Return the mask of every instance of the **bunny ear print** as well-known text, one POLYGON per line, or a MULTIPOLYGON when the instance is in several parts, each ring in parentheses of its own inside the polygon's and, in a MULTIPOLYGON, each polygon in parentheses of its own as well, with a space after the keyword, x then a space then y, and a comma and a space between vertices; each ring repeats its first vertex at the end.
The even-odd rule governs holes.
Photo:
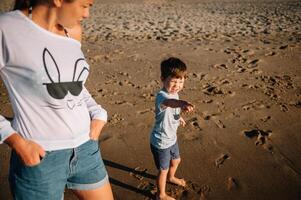
POLYGON ((89 73, 88 65, 86 61, 84 60, 86 59, 81 58, 79 59, 75 62, 74 72, 72 81, 86 80, 87 77, 89 73))
POLYGON ((47 48, 45 48, 43 52, 43 61, 44 67, 49 79, 52 83, 59 83, 60 81, 60 72, 57 64, 55 60, 47 48))

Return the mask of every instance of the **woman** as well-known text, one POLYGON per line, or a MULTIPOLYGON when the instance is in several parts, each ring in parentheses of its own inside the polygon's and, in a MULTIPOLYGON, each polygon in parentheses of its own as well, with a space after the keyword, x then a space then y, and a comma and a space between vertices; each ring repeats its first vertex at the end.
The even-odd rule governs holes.
POLYGON ((101 106, 96 103, 84 86, 89 71, 89 67, 84 58, 80 45, 81 33, 80 22, 89 16, 89 9, 94 0, 16 0, 14 10, 0 16, 0 75, 8 91, 14 114, 12 123, 8 122, 4 117, 0 115, 0 143, 6 142, 12 149, 9 179, 14 199, 47 200, 58 200, 62 199, 65 187, 71 189, 79 199, 90 200, 109 200, 113 197, 107 173, 99 152, 98 139, 100 133, 107 120, 107 113, 101 106))

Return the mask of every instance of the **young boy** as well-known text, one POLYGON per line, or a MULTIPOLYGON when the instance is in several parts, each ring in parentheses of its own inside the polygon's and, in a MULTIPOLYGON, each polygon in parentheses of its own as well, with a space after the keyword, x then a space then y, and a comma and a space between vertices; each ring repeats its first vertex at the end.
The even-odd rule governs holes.
POLYGON ((157 93, 155 105, 155 124, 150 137, 151 149, 156 166, 159 171, 157 178, 157 182, 158 192, 156 198, 162 200, 175 200, 175 199, 167 195, 165 191, 166 181, 182 186, 186 185, 185 180, 175 177, 176 170, 180 162, 180 158, 176 132, 179 125, 185 126, 185 121, 180 115, 180 111, 190 112, 194 109, 193 105, 183 100, 179 100, 178 92, 183 89, 185 79, 187 71, 185 63, 177 58, 171 57, 161 63, 161 79, 164 87, 157 93))

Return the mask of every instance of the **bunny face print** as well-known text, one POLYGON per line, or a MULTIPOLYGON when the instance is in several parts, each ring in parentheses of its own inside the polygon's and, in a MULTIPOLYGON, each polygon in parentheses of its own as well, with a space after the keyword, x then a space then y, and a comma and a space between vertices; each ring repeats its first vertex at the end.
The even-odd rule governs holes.
POLYGON ((45 71, 47 75, 48 81, 42 84, 46 86, 47 93, 54 99, 49 105, 51 107, 56 109, 60 109, 67 108, 72 110, 77 106, 81 106, 84 99, 83 95, 80 95, 83 90, 83 84, 87 77, 89 72, 88 65, 84 58, 78 58, 74 63, 74 68, 72 73, 64 76, 70 78, 67 80, 62 78, 62 74, 66 71, 63 66, 56 62, 56 60, 49 50, 46 47, 43 52, 43 63, 45 71))

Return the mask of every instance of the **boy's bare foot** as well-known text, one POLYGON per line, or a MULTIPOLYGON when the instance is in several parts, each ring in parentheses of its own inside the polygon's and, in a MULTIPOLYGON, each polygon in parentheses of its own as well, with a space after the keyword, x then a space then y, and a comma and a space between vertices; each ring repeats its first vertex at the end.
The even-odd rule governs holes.
POLYGON ((186 181, 184 179, 180 179, 176 177, 171 177, 173 178, 169 178, 169 180, 170 182, 175 184, 181 186, 185 187, 186 185, 186 181))
POLYGON ((156 196, 156 200, 177 200, 173 198, 174 197, 169 196, 166 194, 164 195, 158 195, 156 196))

